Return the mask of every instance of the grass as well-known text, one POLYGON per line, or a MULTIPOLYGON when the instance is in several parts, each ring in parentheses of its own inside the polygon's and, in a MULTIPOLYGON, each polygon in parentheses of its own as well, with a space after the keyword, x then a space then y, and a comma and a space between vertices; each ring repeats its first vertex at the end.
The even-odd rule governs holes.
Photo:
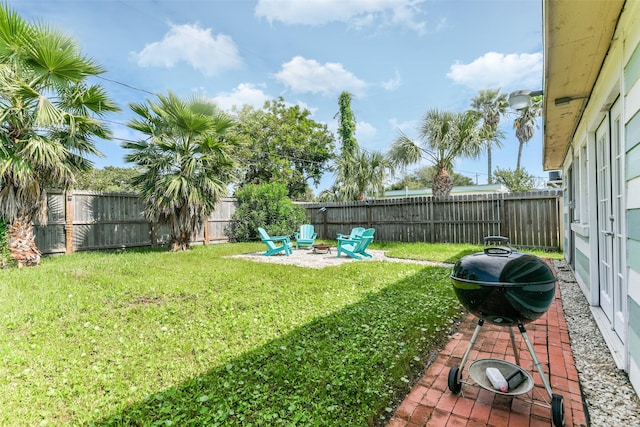
MULTIPOLYGON (((449 283, 449 269, 400 263, 357 262, 316 270, 223 257, 231 254, 263 250, 263 244, 224 244, 199 247, 183 254, 152 250, 82 253, 44 259, 41 267, 0 270, 0 426, 41 425, 115 426, 126 425, 174 425, 243 426, 256 425, 355 426, 383 424, 428 361, 429 353, 441 343, 462 311, 449 283)), ((389 250, 408 256, 425 253, 429 245, 398 244, 389 250)), ((467 250, 451 246, 430 251, 448 260, 467 250)))
MULTIPOLYGON (((386 250, 388 256, 399 258, 413 259, 434 261, 446 263, 454 263, 463 256, 484 250, 482 245, 462 244, 446 244, 414 243, 410 244, 398 243, 376 242, 371 245, 372 248, 386 250)), ((541 250, 513 247, 513 249, 525 253, 532 254, 541 258, 562 259, 564 253, 560 252, 552 252, 541 250)))

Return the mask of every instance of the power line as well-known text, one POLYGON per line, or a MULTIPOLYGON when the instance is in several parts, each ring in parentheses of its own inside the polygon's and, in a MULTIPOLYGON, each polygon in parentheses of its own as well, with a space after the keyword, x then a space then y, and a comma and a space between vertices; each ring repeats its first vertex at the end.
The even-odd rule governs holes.
POLYGON ((138 91, 150 94, 156 96, 156 94, 145 89, 138 88, 128 84, 124 83, 98 75, 94 76, 96 77, 103 80, 118 84, 125 87, 138 91))

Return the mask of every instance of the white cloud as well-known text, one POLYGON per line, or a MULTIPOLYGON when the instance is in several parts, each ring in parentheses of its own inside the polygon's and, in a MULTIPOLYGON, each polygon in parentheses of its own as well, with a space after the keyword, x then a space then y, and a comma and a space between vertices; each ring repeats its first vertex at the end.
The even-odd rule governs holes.
POLYGON ((307 25, 322 25, 332 22, 343 22, 358 28, 367 27, 377 23, 384 26, 391 25, 403 26, 422 34, 426 29, 426 23, 418 18, 424 13, 420 6, 426 0, 303 0, 258 0, 255 10, 256 16, 266 18, 270 23, 277 21, 290 25, 300 24, 307 25))
POLYGON ((256 109, 262 108, 264 104, 270 97, 265 94, 263 90, 249 83, 241 83, 230 92, 223 92, 212 98, 212 99, 221 109, 229 111, 234 106, 249 105, 256 109))
POLYGON ((541 52, 530 54, 502 54, 494 52, 489 52, 468 64, 462 64, 458 62, 451 66, 447 77, 458 83, 478 90, 490 88, 502 88, 539 89, 542 83, 543 67, 543 57, 541 52))
POLYGON ((397 89, 401 84, 401 80, 400 75, 397 69, 396 69, 393 77, 387 81, 386 82, 382 82, 381 85, 385 90, 391 91, 397 89))
POLYGON ((361 121, 356 122, 356 128, 355 135, 358 140, 369 141, 373 139, 377 133, 377 129, 371 124, 367 122, 361 121))
POLYGON ((348 91, 357 95, 362 93, 366 87, 366 83, 358 78, 352 73, 344 69, 341 63, 329 63, 321 64, 314 60, 309 60, 300 56, 296 56, 282 66, 281 70, 274 77, 288 88, 297 93, 320 93, 326 96, 333 96, 338 94, 343 91, 348 91))
POLYGON ((401 122, 394 118, 389 119, 389 124, 392 128, 397 130, 398 132, 409 133, 415 132, 417 128, 418 122, 417 120, 410 120, 401 122))
POLYGON ((181 62, 185 62, 197 70, 208 76, 216 75, 225 70, 237 68, 242 64, 237 47, 231 37, 223 34, 212 35, 211 29, 204 29, 196 25, 171 25, 169 32, 159 41, 147 44, 139 53, 131 53, 139 66, 144 67, 161 67, 170 68, 181 62))

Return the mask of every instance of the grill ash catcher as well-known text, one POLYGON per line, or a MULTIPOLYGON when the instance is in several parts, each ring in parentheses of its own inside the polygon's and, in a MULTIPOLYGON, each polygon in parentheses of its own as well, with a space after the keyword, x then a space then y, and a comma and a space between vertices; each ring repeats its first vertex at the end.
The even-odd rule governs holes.
POLYGON ((551 408, 553 426, 564 426, 564 396, 553 393, 548 379, 529 339, 524 324, 536 320, 548 310, 555 296, 556 284, 557 280, 549 266, 541 259, 535 256, 518 252, 512 249, 507 238, 499 236, 487 236, 484 241, 484 251, 462 257, 454 266, 451 275, 452 283, 457 297, 464 307, 479 319, 468 347, 463 356, 460 366, 451 366, 448 377, 448 388, 454 394, 458 394, 462 388, 462 372, 482 326, 487 321, 496 325, 509 327, 510 338, 516 364, 496 359, 483 359, 473 362, 469 368, 469 375, 480 387, 499 394, 510 395, 519 395, 531 391, 533 387, 533 378, 528 372, 521 368, 513 328, 517 327, 530 353, 534 365, 542 379, 551 403, 545 399, 546 406, 551 408), (508 381, 509 387, 505 393, 493 387, 486 374, 486 368, 497 368, 508 381))

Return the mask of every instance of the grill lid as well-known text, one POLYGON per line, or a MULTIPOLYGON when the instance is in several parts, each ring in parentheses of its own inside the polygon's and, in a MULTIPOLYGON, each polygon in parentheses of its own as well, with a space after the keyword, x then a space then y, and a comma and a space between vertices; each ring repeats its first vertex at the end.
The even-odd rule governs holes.
POLYGON ((454 290, 461 303, 474 315, 500 325, 530 322, 536 319, 548 310, 554 298, 556 287, 556 279, 547 263, 537 257, 512 250, 509 246, 506 238, 495 238, 499 246, 488 246, 485 241, 485 251, 462 257, 455 265, 451 274, 454 290))
POLYGON ((484 251, 462 257, 454 266, 451 277, 459 281, 483 285, 516 286, 543 284, 554 283, 556 280, 550 267, 541 259, 535 256, 518 252, 511 249, 506 238, 488 237, 485 241, 484 251), (499 239, 499 246, 487 246, 487 241, 499 239))

